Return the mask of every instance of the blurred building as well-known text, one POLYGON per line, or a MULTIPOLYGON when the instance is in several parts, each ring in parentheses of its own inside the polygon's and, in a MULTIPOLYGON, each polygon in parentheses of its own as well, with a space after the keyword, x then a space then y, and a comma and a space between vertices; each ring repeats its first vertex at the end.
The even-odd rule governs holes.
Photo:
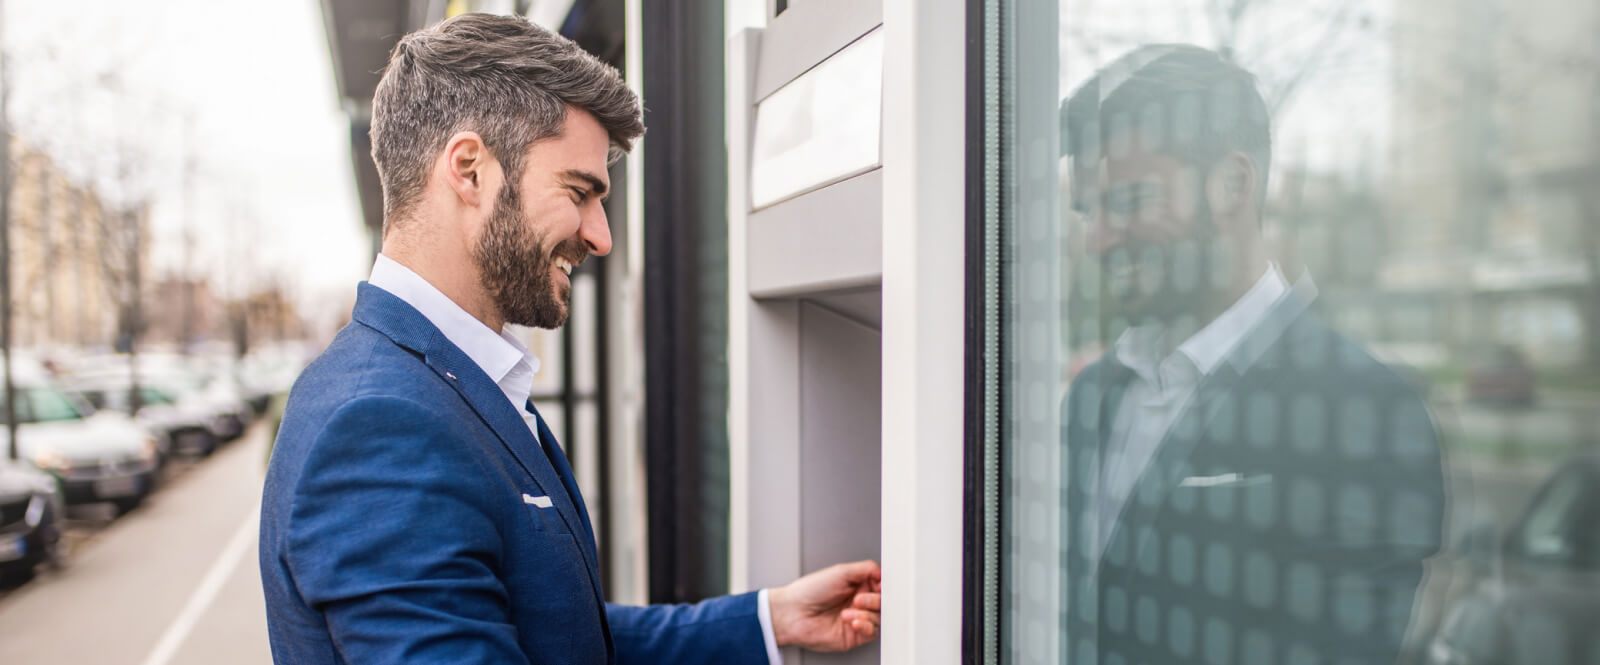
MULTIPOLYGON (((96 347, 110 346, 117 331, 118 319, 129 256, 110 232, 130 223, 143 238, 148 240, 148 215, 143 211, 122 214, 107 209, 94 189, 70 178, 58 169, 50 156, 27 147, 17 140, 13 149, 18 156, 12 194, 12 257, 15 339, 18 346, 39 348, 57 346, 96 347)), ((134 249, 137 263, 148 266, 149 242, 140 242, 134 249)))
POLYGON ((293 300, 281 287, 273 286, 252 291, 237 307, 242 311, 249 346, 267 343, 301 339, 305 334, 304 323, 293 300))
POLYGON ((1395 4, 1394 131, 1390 209, 1407 223, 1397 225, 1380 281, 1390 294, 1410 294, 1420 334, 1460 352, 1494 342, 1520 346, 1538 365, 1600 364, 1600 303, 1594 302, 1592 286, 1600 274, 1600 233, 1592 222, 1600 216, 1600 196, 1594 184, 1600 174, 1600 113, 1593 102, 1600 93, 1600 47, 1592 37, 1600 27, 1600 5, 1549 0, 1459 3, 1442 0, 1404 0, 1395 4))
POLYGON ((217 297, 208 280, 166 276, 152 284, 145 308, 146 327, 143 341, 148 345, 171 345, 175 350, 182 351, 207 340, 225 338, 227 315, 224 303, 217 297))

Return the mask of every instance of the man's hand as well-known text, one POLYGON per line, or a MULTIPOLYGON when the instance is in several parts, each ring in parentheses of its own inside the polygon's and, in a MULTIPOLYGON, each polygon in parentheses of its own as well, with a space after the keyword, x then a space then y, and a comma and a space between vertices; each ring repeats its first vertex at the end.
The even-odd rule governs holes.
POLYGON ((881 570, 873 560, 835 565, 801 577, 787 585, 769 590, 768 595, 774 635, 778 646, 797 646, 814 651, 829 652, 850 650, 876 639, 879 626, 881 570))

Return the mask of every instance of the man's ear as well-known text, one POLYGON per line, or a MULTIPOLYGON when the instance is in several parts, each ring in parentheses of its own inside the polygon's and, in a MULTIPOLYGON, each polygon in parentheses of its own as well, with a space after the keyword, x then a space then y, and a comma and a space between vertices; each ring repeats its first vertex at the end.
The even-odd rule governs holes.
POLYGON ((491 184, 493 170, 497 163, 477 133, 469 131, 455 133, 447 142, 438 169, 444 182, 462 203, 470 207, 479 207, 488 195, 491 184))
POLYGON ((1206 196, 1215 220, 1227 220, 1241 216, 1255 201, 1259 178, 1253 161, 1244 152, 1234 151, 1226 155, 1214 165, 1206 179, 1206 196))

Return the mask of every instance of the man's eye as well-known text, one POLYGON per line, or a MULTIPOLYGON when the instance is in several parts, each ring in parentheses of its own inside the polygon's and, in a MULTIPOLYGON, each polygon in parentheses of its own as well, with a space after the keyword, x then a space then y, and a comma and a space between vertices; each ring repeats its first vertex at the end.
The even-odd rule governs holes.
POLYGON ((577 202, 581 204, 587 201, 589 194, 586 190, 576 187, 571 188, 571 190, 576 196, 577 202))

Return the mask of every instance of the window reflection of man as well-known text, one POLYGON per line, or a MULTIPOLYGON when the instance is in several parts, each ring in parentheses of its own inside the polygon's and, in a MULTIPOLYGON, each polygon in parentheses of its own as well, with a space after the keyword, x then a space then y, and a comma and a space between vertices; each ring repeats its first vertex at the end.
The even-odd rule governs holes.
POLYGON ((1396 662, 1422 577, 1422 560, 1437 549, 1443 512, 1442 470, 1433 428, 1418 394, 1402 379, 1307 310, 1317 291, 1307 276, 1291 285, 1268 253, 1260 228, 1271 149, 1268 116, 1250 74, 1208 50, 1182 45, 1150 45, 1123 56, 1074 93, 1062 108, 1063 132, 1073 166, 1073 205, 1084 224, 1081 247, 1102 270, 1075 298, 1097 304, 1107 354, 1078 375, 1063 408, 1066 566, 1062 599, 1069 612, 1064 647, 1074 662, 1329 662, 1396 662))

